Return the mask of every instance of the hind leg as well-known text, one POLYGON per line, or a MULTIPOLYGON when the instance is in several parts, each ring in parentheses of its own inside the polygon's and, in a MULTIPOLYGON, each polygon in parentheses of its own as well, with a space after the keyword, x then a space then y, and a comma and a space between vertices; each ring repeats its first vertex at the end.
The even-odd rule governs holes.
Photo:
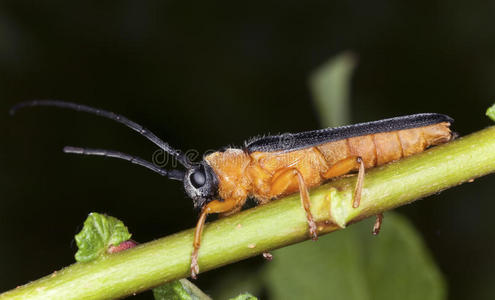
MULTIPOLYGON (((327 179, 343 175, 355 170, 358 169, 358 174, 355 188, 353 198, 353 202, 352 204, 353 208, 359 207, 361 198, 364 181, 365 169, 363 160, 359 157, 350 157, 340 161, 335 164, 331 167, 321 176, 327 179)), ((379 213, 381 214, 376 215, 376 220, 373 229, 373 235, 377 235, 380 230, 383 218, 383 214, 379 213)))
POLYGON ((365 170, 364 163, 361 157, 353 156, 339 161, 333 165, 325 172, 320 175, 324 178, 328 179, 340 176, 347 174, 352 171, 358 170, 358 174, 356 184, 354 191, 352 207, 355 208, 359 207, 361 198, 362 191, 364 180, 365 170))

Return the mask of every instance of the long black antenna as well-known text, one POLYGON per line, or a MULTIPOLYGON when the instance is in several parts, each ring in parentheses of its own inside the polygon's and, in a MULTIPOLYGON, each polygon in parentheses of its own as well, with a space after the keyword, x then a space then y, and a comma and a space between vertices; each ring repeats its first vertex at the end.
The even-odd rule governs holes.
POLYGON ((15 114, 17 110, 24 107, 43 106, 51 106, 70 109, 85 112, 110 119, 120 123, 138 132, 156 145, 177 159, 184 167, 189 168, 191 165, 186 156, 179 151, 173 148, 150 131, 142 126, 121 115, 108 111, 80 104, 57 100, 33 100, 20 103, 11 108, 10 113, 11 115, 15 114))
POLYGON ((168 170, 162 169, 156 166, 152 163, 145 160, 141 158, 117 151, 102 149, 82 148, 78 147, 66 146, 62 149, 65 153, 69 153, 85 155, 91 155, 109 157, 121 159, 125 160, 130 162, 147 168, 163 176, 166 176, 171 179, 176 180, 182 181, 184 177, 184 171, 180 170, 168 170))

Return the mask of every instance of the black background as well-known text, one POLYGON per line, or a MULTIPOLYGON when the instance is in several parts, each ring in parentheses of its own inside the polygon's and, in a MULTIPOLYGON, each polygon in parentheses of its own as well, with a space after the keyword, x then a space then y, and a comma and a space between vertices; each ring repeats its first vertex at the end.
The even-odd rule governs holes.
MULTIPOLYGON (((90 211, 106 212, 123 220, 138 241, 147 241, 194 226, 196 216, 179 183, 167 180, 147 170, 120 161, 64 155, 61 150, 64 145, 96 147, 120 150, 150 159, 155 147, 138 135, 118 124, 82 113, 46 108, 26 110, 12 118, 7 113, 10 106, 20 101, 41 98, 65 99, 118 112, 144 125, 178 148, 203 151, 241 142, 246 138, 263 133, 294 132, 319 128, 318 120, 308 87, 308 77, 315 68, 342 51, 351 50, 360 58, 352 83, 352 111, 353 123, 421 112, 442 112, 457 119, 453 128, 462 135, 490 125, 483 112, 495 100, 495 4, 459 1, 419 1, 404 3, 393 1, 263 1, 259 2, 103 1, 0 1, 0 129, 2 139, 0 157, 0 292, 38 278, 73 262, 75 246, 71 240, 90 211)), ((423 235, 448 283, 450 299, 491 299, 495 296, 494 275, 495 226, 492 175, 399 209, 411 219, 423 235)), ((223 275, 222 269, 201 275, 198 285, 207 291, 223 275)))

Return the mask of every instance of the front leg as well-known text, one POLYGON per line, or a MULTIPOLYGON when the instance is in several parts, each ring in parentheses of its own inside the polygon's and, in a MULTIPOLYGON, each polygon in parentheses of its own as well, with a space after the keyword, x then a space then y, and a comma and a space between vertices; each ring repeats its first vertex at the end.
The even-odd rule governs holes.
POLYGON ((217 213, 225 213, 229 212, 234 209, 239 205, 239 201, 233 199, 229 199, 222 201, 214 200, 203 206, 201 213, 196 226, 194 234, 193 251, 191 257, 191 277, 196 280, 196 276, 199 272, 198 257, 201 241, 201 237, 203 230, 206 218, 208 214, 217 213))
POLYGON ((286 190, 297 182, 299 189, 301 201, 302 205, 305 210, 310 234, 313 240, 317 240, 317 228, 310 210, 310 199, 306 184, 302 175, 296 168, 284 168, 286 169, 279 170, 273 178, 270 192, 272 196, 276 197, 284 193, 286 190))

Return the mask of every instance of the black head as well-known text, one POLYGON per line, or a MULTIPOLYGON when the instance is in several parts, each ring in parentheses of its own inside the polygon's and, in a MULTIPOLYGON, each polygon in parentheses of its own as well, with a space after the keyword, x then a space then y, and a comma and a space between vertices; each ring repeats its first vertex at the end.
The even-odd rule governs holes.
POLYGON ((193 166, 192 166, 186 170, 185 175, 183 180, 184 186, 186 193, 193 201, 194 207, 198 209, 202 208, 204 205, 213 200, 218 196, 218 179, 212 168, 204 160, 198 164, 193 166))

